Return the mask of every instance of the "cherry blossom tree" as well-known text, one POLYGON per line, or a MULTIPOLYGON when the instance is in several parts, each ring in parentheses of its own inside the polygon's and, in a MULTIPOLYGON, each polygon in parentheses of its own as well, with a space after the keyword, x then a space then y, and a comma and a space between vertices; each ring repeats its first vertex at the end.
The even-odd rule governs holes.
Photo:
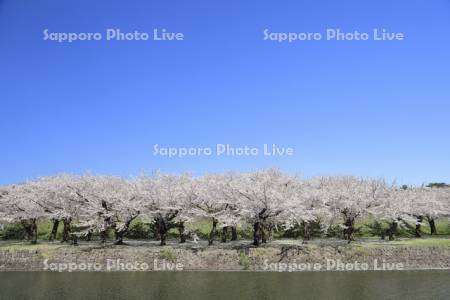
POLYGON ((4 187, 0 187, 0 222, 4 222, 6 223, 10 221, 9 214, 10 216, 10 207, 7 202, 8 196, 12 187, 13 186, 2 186, 4 187))
POLYGON ((240 216, 237 201, 239 197, 235 193, 231 186, 231 182, 235 180, 233 174, 227 174, 225 175, 209 175, 199 179, 199 189, 198 196, 192 204, 192 211, 196 217, 210 219, 212 224, 210 234, 209 232, 208 244, 212 245, 217 234, 217 227, 219 226, 222 230, 222 242, 226 242, 228 228, 232 228, 232 241, 237 239, 236 227, 240 216))
POLYGON ((10 222, 19 222, 23 227, 27 238, 33 244, 37 243, 38 234, 37 225, 38 220, 48 218, 51 213, 52 213, 39 196, 38 186, 34 181, 12 186, 4 192, 0 199, 1 203, 3 219, 10 222))
MULTIPOLYGON (((412 200, 415 195, 414 191, 410 189, 406 189, 403 187, 399 187, 394 184, 390 185, 383 185, 384 192, 384 196, 380 198, 380 205, 374 206, 368 210, 377 221, 385 221, 387 224, 387 228, 380 228, 382 240, 388 235, 389 240, 394 240, 400 226, 408 226, 411 221, 414 221, 414 217, 411 214, 411 208, 412 200)), ((381 222, 379 226, 382 227, 381 222)))
POLYGON ((295 226, 299 226, 303 228, 303 243, 307 243, 308 240, 311 239, 313 227, 315 225, 321 226, 322 231, 326 230, 325 221, 328 221, 332 216, 325 200, 326 199, 323 195, 322 188, 322 180, 313 179, 312 180, 298 181, 292 183, 295 190, 291 198, 285 199, 287 202, 287 209, 283 214, 283 219, 285 219, 284 227, 287 231, 295 226))
POLYGON ((323 177, 320 179, 322 196, 332 213, 341 215, 343 219, 344 238, 350 243, 353 239, 353 236, 356 230, 355 225, 356 220, 376 206, 381 205, 381 199, 386 196, 387 190, 385 184, 382 180, 366 179, 349 176, 335 176, 333 177, 323 177))
POLYGON ((110 176, 100 176, 86 175, 81 178, 83 184, 78 187, 72 187, 78 196, 86 202, 86 209, 91 217, 98 216, 98 222, 91 223, 92 227, 96 228, 100 233, 102 243, 106 243, 107 233, 110 228, 114 230, 116 244, 123 244, 123 238, 129 228, 132 221, 138 217, 143 205, 143 198, 140 193, 136 180, 126 180, 122 178, 110 176))
POLYGON ((278 169, 270 169, 253 173, 241 174, 239 178, 233 182, 235 191, 240 195, 240 199, 239 204, 246 219, 253 224, 253 244, 259 246, 261 242, 266 243, 271 231, 280 223, 279 217, 286 209, 286 200, 292 197, 295 190, 295 178, 290 177, 283 174, 278 169))
POLYGON ((37 186, 38 193, 43 202, 51 211, 52 228, 49 239, 52 240, 56 238, 56 236, 59 224, 62 220, 63 225, 62 242, 69 242, 71 239, 72 223, 74 219, 78 222, 90 222, 95 216, 92 210, 92 203, 80 194, 86 190, 87 185, 81 176, 62 174, 60 175, 40 178, 33 183, 37 186))
POLYGON ((156 235, 157 239, 161 241, 161 245, 166 245, 167 231, 174 226, 178 226, 180 231, 181 241, 185 241, 184 233, 185 227, 185 223, 190 220, 189 211, 190 204, 196 197, 195 186, 190 175, 183 175, 175 176, 169 175, 157 174, 152 177, 141 177, 138 182, 140 192, 143 198, 143 206, 145 210, 143 214, 155 225, 156 235))
POLYGON ((21 223, 28 238, 33 243, 37 242, 37 222, 41 220, 52 221, 50 240, 55 239, 59 224, 63 223, 62 241, 76 244, 79 237, 85 237, 89 240, 94 232, 100 233, 102 243, 106 242, 108 231, 114 230, 116 244, 121 244, 132 222, 137 218, 154 224, 157 238, 165 246, 168 232, 171 228, 178 228, 181 243, 186 242, 187 228, 198 220, 209 219, 212 225, 208 240, 211 246, 218 235, 218 230, 222 231, 222 242, 226 242, 229 228, 233 234, 231 240, 237 240, 237 224, 251 224, 253 228, 253 244, 257 246, 268 241, 274 228, 290 229, 295 226, 303 229, 304 242, 311 238, 313 230, 317 225, 326 226, 339 219, 346 239, 352 242, 356 229, 356 221, 364 215, 370 215, 388 227, 382 233, 394 239, 399 226, 413 227, 409 223, 415 222, 416 236, 420 237, 420 227, 425 220, 429 223, 431 234, 437 234, 435 221, 441 218, 450 217, 450 188, 446 185, 400 187, 394 184, 387 184, 382 180, 343 176, 321 177, 305 180, 284 174, 275 168, 251 173, 231 173, 210 175, 194 178, 188 174, 176 175, 157 174, 128 179, 113 176, 79 175, 64 174, 40 178, 22 184, 0 187, 0 221, 21 223))
POLYGON ((430 235, 436 235, 437 231, 435 222, 438 218, 450 216, 450 205, 449 188, 445 187, 429 187, 421 186, 419 187, 412 187, 408 188, 411 194, 410 198, 411 208, 410 206, 411 215, 416 216, 416 237, 421 237, 420 228, 424 220, 428 222, 430 229, 430 235))

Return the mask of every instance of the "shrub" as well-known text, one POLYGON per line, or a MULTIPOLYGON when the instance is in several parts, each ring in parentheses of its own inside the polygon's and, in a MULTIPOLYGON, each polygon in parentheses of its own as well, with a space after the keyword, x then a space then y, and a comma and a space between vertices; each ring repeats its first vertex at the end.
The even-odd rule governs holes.
POLYGON ((366 225, 368 229, 368 233, 372 236, 376 236, 379 237, 384 238, 386 234, 387 226, 385 225, 384 227, 382 223, 376 220, 366 225))
POLYGON ((151 224, 145 224, 139 220, 135 222, 132 222, 125 236, 128 238, 135 239, 150 239, 148 238, 154 235, 153 229, 155 227, 151 224))
POLYGON ((11 223, 13 224, 8 224, 4 226, 3 230, 0 231, 0 238, 3 240, 21 240, 25 239, 25 233, 24 229, 22 225, 18 223, 11 223))
POLYGON ((342 238, 343 234, 343 228, 339 225, 330 225, 327 230, 326 233, 326 237, 342 238))

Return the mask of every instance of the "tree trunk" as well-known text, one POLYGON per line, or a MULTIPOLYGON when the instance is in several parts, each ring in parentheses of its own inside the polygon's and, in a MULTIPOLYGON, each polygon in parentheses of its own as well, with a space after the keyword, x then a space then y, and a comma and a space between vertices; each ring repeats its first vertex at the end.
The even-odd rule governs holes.
POLYGON ((222 232, 221 241, 222 243, 226 243, 227 239, 228 228, 229 227, 225 226, 222 228, 222 232))
POLYGON ((344 224, 345 227, 344 232, 344 237, 350 244, 353 239, 354 227, 354 219, 352 218, 347 218, 344 224))
POLYGON ((160 242, 161 240, 160 245, 162 246, 166 245, 167 232, 166 228, 162 228, 160 232, 160 242))
POLYGON ((166 245, 166 243, 167 233, 172 226, 174 224, 170 222, 177 216, 178 212, 179 211, 172 211, 173 210, 170 211, 164 215, 162 213, 158 213, 155 218, 155 237, 160 239, 161 243, 159 244, 162 246, 166 245))
POLYGON ((120 230, 116 229, 115 232, 115 245, 123 245, 123 237, 125 232, 124 230, 120 230))
POLYGON ((390 228, 388 229, 388 233, 389 241, 395 240, 395 236, 397 232, 398 224, 398 223, 394 221, 390 224, 390 228))
POLYGON ((160 241, 161 239, 159 224, 159 222, 157 218, 154 225, 154 240, 156 241, 160 241))
POLYGON ((71 234, 72 238, 72 242, 74 246, 77 246, 78 244, 78 238, 77 234, 71 234))
POLYGON ((63 223, 63 228, 62 241, 60 242, 68 242, 70 238, 70 228, 72 219, 70 218, 64 218, 62 219, 63 223))
POLYGON ((417 219, 415 229, 415 237, 416 237, 420 238, 421 236, 421 224, 423 220, 423 217, 422 216, 418 216, 417 219))
POLYGON ((163 216, 160 213, 156 218, 156 222, 155 222, 157 233, 158 238, 159 236, 160 241, 160 245, 162 246, 166 245, 166 241, 168 228, 163 216))
POLYGON ((255 222, 254 224, 254 228, 253 241, 254 239, 253 245, 258 246, 259 246, 262 238, 261 227, 261 226, 260 222, 255 222))
POLYGON ((25 236, 26 240, 31 241, 32 234, 31 225, 30 221, 28 220, 21 220, 21 224, 23 227, 25 232, 25 236))
POLYGON ((102 244, 106 243, 107 237, 107 228, 103 228, 100 232, 100 239, 102 244))
POLYGON ((58 228, 60 222, 59 219, 52 219, 52 230, 50 234, 49 241, 52 241, 56 239, 57 232, 58 228))
POLYGON ((86 241, 90 241, 92 240, 93 230, 91 229, 89 229, 87 234, 86 235, 86 241))
POLYGON ((31 235, 30 240, 32 244, 36 244, 37 242, 38 235, 37 226, 37 220, 35 219, 31 219, 30 222, 30 231, 31 235))
POLYGON ((212 228, 209 235, 208 245, 212 245, 215 237, 217 229, 216 231, 216 229, 218 221, 216 218, 213 218, 212 224, 212 228))
POLYGON ((267 243, 267 228, 266 226, 261 224, 260 227, 261 235, 261 239, 262 243, 267 243))
POLYGON ((100 239, 102 244, 105 244, 107 240, 108 235, 109 223, 109 219, 107 219, 105 218, 102 225, 101 224, 100 233, 100 239))
POLYGON ((238 237, 237 233, 237 229, 236 226, 232 226, 231 229, 231 241, 237 241, 238 237))
POLYGON ((308 242, 311 238, 311 233, 310 226, 309 222, 303 221, 305 222, 302 222, 303 227, 304 231, 303 236, 303 244, 307 244, 308 242))
POLYGON ((123 238, 126 233, 127 233, 132 221, 138 216, 136 215, 132 215, 128 216, 124 224, 121 228, 117 228, 117 224, 115 227, 116 242, 114 243, 117 245, 122 245, 123 243, 123 238))
POLYGON ((430 228, 430 234, 433 235, 437 235, 437 231, 435 223, 435 220, 432 218, 428 217, 428 221, 430 228))
POLYGON ((178 227, 180 238, 180 243, 185 243, 186 241, 185 227, 184 222, 179 222, 178 227))

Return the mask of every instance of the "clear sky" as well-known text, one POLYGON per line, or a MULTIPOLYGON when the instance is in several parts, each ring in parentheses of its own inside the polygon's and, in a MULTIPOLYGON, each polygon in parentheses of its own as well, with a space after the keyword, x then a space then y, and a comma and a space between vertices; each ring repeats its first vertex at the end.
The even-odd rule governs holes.
POLYGON ((63 172, 78 173, 88 172, 126 176, 159 169, 166 172, 192 172, 197 175, 230 170, 245 171, 273 167, 304 176, 343 174, 386 177, 406 184, 450 180, 450 0, 306 1, 185 1, 113 1, 109 0, 41 1, 0 0, 0 185, 63 172), (177 147, 214 147, 218 143, 261 148, 264 143, 294 148, 295 155, 287 157, 224 157, 210 156, 170 158, 153 155, 153 145, 177 147), (173 42, 147 41, 98 41, 63 43, 43 40, 43 31, 46 27, 51 32, 103 32, 108 28, 119 28, 123 31, 152 32, 154 28, 184 33, 185 40, 173 42), (328 28, 339 28, 344 31, 371 32, 375 28, 405 33, 405 41, 310 41, 283 43, 263 40, 265 28, 273 32, 323 32, 328 28))

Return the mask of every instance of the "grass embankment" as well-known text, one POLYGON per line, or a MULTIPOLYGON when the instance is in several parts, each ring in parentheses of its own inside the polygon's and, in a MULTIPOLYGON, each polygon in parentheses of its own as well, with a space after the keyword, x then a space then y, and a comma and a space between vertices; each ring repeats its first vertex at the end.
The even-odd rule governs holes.
POLYGON ((401 239, 382 243, 367 243, 367 246, 374 245, 386 245, 397 246, 426 247, 439 246, 450 247, 450 237, 443 237, 439 238, 423 238, 401 239))
MULTIPOLYGON (((40 241, 36 244, 31 244, 26 241, 0 241, 0 251, 16 251, 20 250, 27 251, 34 251, 38 250, 42 251, 76 247, 77 248, 104 248, 102 247, 112 248, 154 247, 164 251, 175 248, 193 248, 197 249, 202 248, 209 248, 213 249, 222 248, 235 248, 235 249, 252 247, 252 240, 242 240, 235 242, 222 243, 217 242, 212 246, 208 246, 206 240, 196 244, 189 242, 181 244, 176 240, 169 240, 167 246, 161 247, 158 242, 152 241, 137 241, 127 240, 125 245, 114 245, 111 241, 102 246, 98 241, 86 242, 80 242, 80 246, 75 246, 65 243, 64 244, 57 241, 53 242, 44 241, 40 241)), ((307 244, 303 244, 301 240, 287 239, 275 240, 259 247, 261 248, 272 247, 279 248, 287 246, 297 246, 309 248, 331 247, 362 248, 404 247, 412 248, 419 247, 450 247, 450 235, 449 237, 429 238, 422 238, 400 239, 392 241, 384 241, 374 238, 359 239, 349 244, 345 241, 336 239, 318 239, 312 240, 307 244)))

